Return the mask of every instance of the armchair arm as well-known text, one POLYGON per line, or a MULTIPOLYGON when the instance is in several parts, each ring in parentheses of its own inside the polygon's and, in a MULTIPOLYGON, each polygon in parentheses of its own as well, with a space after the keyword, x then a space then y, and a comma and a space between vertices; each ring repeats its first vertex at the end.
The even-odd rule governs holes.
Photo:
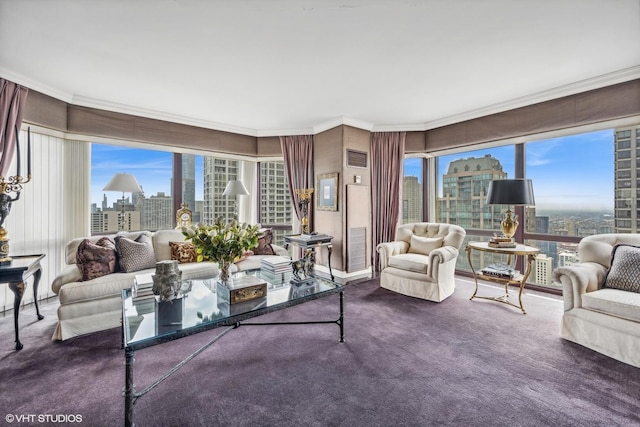
POLYGON ((380 254, 380 271, 387 267, 390 257, 397 254, 406 253, 409 247, 409 244, 403 241, 394 241, 392 242, 386 242, 378 244, 376 248, 377 252, 380 254))
POLYGON ((434 279, 438 273, 438 269, 439 265, 456 259, 459 254, 459 250, 452 246, 445 246, 432 250, 429 254, 429 262, 427 274, 434 279))
POLYGON ((554 270, 554 279, 562 284, 563 290, 564 310, 567 311, 573 308, 580 308, 582 304, 581 296, 587 292, 593 291, 598 289, 604 278, 606 272, 606 268, 600 264, 592 262, 583 262, 570 266, 564 267, 560 267, 554 270))

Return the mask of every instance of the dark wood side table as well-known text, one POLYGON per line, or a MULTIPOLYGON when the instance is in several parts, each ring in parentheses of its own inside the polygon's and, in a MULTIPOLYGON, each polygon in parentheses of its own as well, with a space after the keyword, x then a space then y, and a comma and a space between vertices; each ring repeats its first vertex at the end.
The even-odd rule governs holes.
POLYGON ((288 249, 289 244, 304 249, 314 249, 318 247, 327 247, 328 255, 328 264, 330 276, 332 281, 335 279, 332 273, 331 263, 332 247, 332 241, 333 237, 324 234, 312 235, 304 235, 299 234, 297 235, 284 235, 285 244, 285 248, 288 249))
POLYGON ((41 320, 45 317, 40 314, 38 305, 37 292, 38 286, 42 275, 40 261, 46 256, 43 254, 34 255, 13 256, 10 264, 0 265, 0 283, 8 283, 9 287, 14 292, 14 321, 16 350, 21 350, 23 346, 19 339, 19 328, 18 321, 19 311, 23 295, 27 285, 27 279, 32 276, 34 277, 34 284, 33 288, 34 296, 34 301, 38 320, 41 320))

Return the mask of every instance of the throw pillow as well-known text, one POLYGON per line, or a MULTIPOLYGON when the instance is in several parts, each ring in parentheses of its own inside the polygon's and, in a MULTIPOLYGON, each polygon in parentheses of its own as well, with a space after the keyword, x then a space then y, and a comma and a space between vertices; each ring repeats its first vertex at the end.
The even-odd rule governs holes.
POLYGON ((444 237, 431 238, 414 235, 412 235, 410 242, 409 253, 415 253, 420 254, 427 255, 433 250, 442 247, 444 237))
POLYGON ((633 292, 640 293, 640 247, 624 244, 618 244, 613 247, 612 254, 611 265, 606 274, 602 288, 610 288, 623 290, 633 292))
POLYGON ((176 260, 180 263, 189 263, 197 261, 197 256, 195 246, 192 242, 169 242, 171 250, 171 260, 176 260))
POLYGON ((124 272, 132 272, 155 267, 156 261, 154 250, 151 238, 145 234, 141 234, 135 241, 131 239, 121 236, 115 237, 115 242, 121 270, 124 272))
POLYGON ((273 249, 272 245, 273 236, 272 229, 269 228, 261 230, 263 233, 262 237, 259 238, 258 244, 259 245, 252 249, 254 255, 275 255, 275 251, 273 249))
POLYGON ((103 237, 94 243, 88 239, 84 239, 78 246, 76 257, 76 263, 81 272, 81 281, 88 281, 115 272, 117 263, 116 248, 114 242, 107 237, 103 237))

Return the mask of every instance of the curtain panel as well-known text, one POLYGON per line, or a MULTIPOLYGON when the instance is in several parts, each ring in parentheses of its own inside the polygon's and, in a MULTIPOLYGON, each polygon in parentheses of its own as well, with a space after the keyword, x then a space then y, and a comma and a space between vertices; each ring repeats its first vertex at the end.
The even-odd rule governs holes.
MULTIPOLYGON (((293 201, 294 210, 299 221, 302 221, 302 213, 298 203, 299 199, 295 192, 296 189, 300 189, 313 188, 313 135, 297 135, 295 136, 281 136, 280 140, 291 200, 293 201)), ((313 222, 312 215, 313 210, 309 207, 309 225, 311 231, 313 222)))
POLYGON ((24 107, 29 89, 4 79, 0 77, 0 150, 1 154, 0 163, 0 175, 6 177, 10 165, 16 148, 16 131, 19 131, 21 126, 24 107))
POLYGON ((394 239, 400 212, 400 204, 401 196, 406 132, 373 132, 371 136, 371 185, 372 219, 372 264, 375 270, 379 272, 379 256, 375 249, 379 243, 393 241, 394 239))

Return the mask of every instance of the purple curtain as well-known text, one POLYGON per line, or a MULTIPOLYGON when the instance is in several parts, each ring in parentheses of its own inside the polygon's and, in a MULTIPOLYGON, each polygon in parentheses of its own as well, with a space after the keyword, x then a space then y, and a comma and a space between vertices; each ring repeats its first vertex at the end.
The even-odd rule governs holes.
POLYGON ((19 131, 22 122, 23 110, 26 100, 28 89, 0 77, 0 176, 6 177, 10 165, 16 148, 16 129, 19 131))
MULTIPOLYGON (((372 244, 374 248, 380 243, 394 241, 400 210, 401 185, 403 176, 403 168, 406 132, 373 132, 371 136, 371 189, 372 211, 372 244)), ((372 250, 372 261, 375 271, 379 271, 379 258, 376 249, 372 250)))
MULTIPOLYGON (((313 135, 298 135, 296 136, 280 136, 281 149, 283 154, 285 169, 289 186, 290 194, 298 220, 302 220, 302 215, 298 203, 298 199, 294 189, 313 188, 313 135)), ((312 230, 312 214, 313 210, 309 204, 309 222, 310 230, 312 230)))

